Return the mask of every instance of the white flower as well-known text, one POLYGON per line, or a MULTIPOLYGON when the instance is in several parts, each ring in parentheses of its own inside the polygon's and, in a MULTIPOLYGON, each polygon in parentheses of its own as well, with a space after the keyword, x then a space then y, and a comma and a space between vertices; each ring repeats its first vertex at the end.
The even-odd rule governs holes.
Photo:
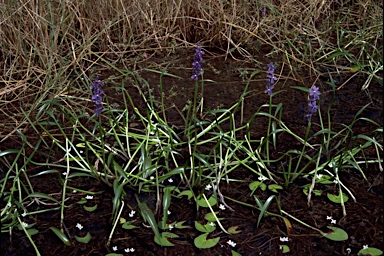
POLYGON ((206 184, 205 190, 209 190, 213 187, 209 184, 207 186, 206 184))
POLYGON ((169 216, 171 213, 171 211, 168 210, 167 213, 169 216))
POLYGON ((327 218, 326 216, 327 220, 332 220, 333 219, 332 216, 327 216, 327 218))
POLYGON ((67 175, 67 172, 63 172, 62 175, 65 176, 67 175))
POLYGON ((336 220, 332 219, 331 222, 331 224, 336 224, 336 220))
POLYGON ((213 227, 214 225, 215 227, 215 223, 214 222, 210 222, 209 225, 213 227))
POLYGON ((133 248, 131 248, 130 251, 133 252, 136 250, 133 248))
POLYGON ((93 199, 93 196, 89 195, 88 194, 85 198, 88 200, 93 199))
POLYGON ((172 183, 174 181, 172 180, 174 179, 170 178, 168 180, 169 183, 172 183))
POLYGON ((27 214, 25 211, 22 215, 21 213, 22 217, 25 217, 27 214))
POLYGON ((113 251, 117 251, 117 246, 114 246, 112 247, 113 251))
POLYGON ((150 178, 152 181, 155 177, 154 176, 150 176, 150 178))
POLYGON ((132 218, 136 212, 133 210, 131 210, 130 214, 129 212, 129 217, 131 217, 132 218))
POLYGON ((173 225, 169 225, 169 230, 172 230, 174 228, 173 225))
POLYGON ((288 242, 289 241, 288 237, 280 237, 280 241, 283 242, 288 242))
POLYGON ((77 190, 73 190, 72 194, 73 193, 77 193, 77 190))
POLYGON ((336 184, 340 183, 338 181, 338 180, 335 179, 333 182, 336 184))
POLYGON ((225 210, 226 209, 224 205, 222 204, 221 203, 219 207, 221 210, 225 210))
POLYGON ((368 249, 368 245, 363 245, 363 249, 368 249))
POLYGON ((260 176, 259 175, 258 180, 263 181, 268 179, 264 176, 260 176))
POLYGON ((131 251, 129 250, 131 249, 127 248, 123 250, 128 253, 131 251))
POLYGON ((317 174, 316 177, 316 179, 321 179, 323 175, 324 174, 317 174))
POLYGON ((76 226, 80 231, 83 227, 80 223, 77 223, 76 226))
POLYGON ((351 249, 349 248, 346 249, 348 255, 351 253, 351 249))
POLYGON ((231 240, 228 240, 227 242, 230 246, 235 247, 236 245, 236 243, 231 240))

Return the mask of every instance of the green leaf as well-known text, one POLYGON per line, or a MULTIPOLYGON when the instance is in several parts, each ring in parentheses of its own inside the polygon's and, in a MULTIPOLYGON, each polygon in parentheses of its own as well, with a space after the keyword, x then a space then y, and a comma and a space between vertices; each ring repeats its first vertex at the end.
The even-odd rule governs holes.
POLYGON ((330 229, 330 231, 326 233, 325 232, 321 232, 322 235, 331 240, 336 241, 344 241, 348 239, 348 234, 342 229, 336 227, 328 226, 326 227, 330 229))
POLYGON ((86 211, 91 212, 95 211, 97 208, 97 203, 96 205, 89 207, 84 205, 83 207, 86 211))
MULTIPOLYGON (((335 195, 328 193, 327 196, 329 200, 335 203, 341 203, 341 195, 339 194, 340 195, 335 195)), ((348 197, 348 196, 343 193, 342 194, 343 202, 347 202, 349 198, 348 197)))
POLYGON ((229 228, 228 231, 230 234, 237 234, 241 233, 241 231, 236 229, 238 229, 238 226, 233 226, 229 228))
MULTIPOLYGON (((207 201, 202 197, 202 198, 197 201, 197 204, 202 207, 208 207, 207 201)), ((208 200, 209 205, 212 206, 216 205, 217 203, 217 201, 214 196, 211 196, 208 200)))
POLYGON ((181 222, 176 222, 174 225, 175 228, 180 229, 190 228, 190 226, 186 226, 182 225, 187 221, 179 221, 181 222))
POLYGON ((333 184, 333 180, 334 178, 329 175, 321 175, 320 178, 316 178, 316 183, 325 184, 333 184))
POLYGON ((133 223, 137 220, 133 220, 131 221, 130 221, 123 223, 122 228, 124 229, 128 229, 128 230, 137 228, 138 227, 131 224, 133 223))
POLYGON ((161 243, 161 238, 162 240, 160 233, 154 216, 152 212, 145 203, 140 202, 137 196, 138 195, 135 195, 138 202, 138 205, 141 213, 143 217, 149 224, 154 232, 155 236, 160 243, 161 243))
POLYGON ((167 232, 163 232, 162 231, 160 241, 155 235, 154 241, 158 244, 162 246, 176 246, 173 243, 169 242, 168 238, 178 238, 179 236, 173 233, 167 232))
POLYGON ((189 198, 187 199, 191 199, 193 196, 193 195, 191 190, 184 190, 186 191, 181 191, 183 192, 179 193, 177 197, 179 197, 179 198, 184 195, 185 195, 189 198))
POLYGON ((79 204, 84 204, 88 201, 87 200, 86 198, 82 198, 76 203, 79 204))
POLYGON ((235 251, 231 250, 232 256, 241 256, 241 254, 235 251))
MULTIPOLYGON (((204 218, 209 222, 216 222, 216 221, 215 214, 216 216, 217 217, 217 214, 220 212, 213 212, 215 213, 209 212, 211 213, 207 213, 204 218)), ((223 220, 224 218, 216 218, 219 220, 223 220)))
POLYGON ((279 245, 279 246, 282 251, 282 253, 286 253, 290 252, 290 250, 289 246, 285 245, 279 245))
POLYGON ((89 232, 85 235, 87 236, 81 237, 75 236, 75 238, 78 242, 85 243, 87 244, 91 239, 92 237, 89 232))
POLYGON ((252 192, 253 193, 256 189, 260 187, 260 188, 263 192, 264 190, 265 192, 266 186, 267 185, 262 182, 258 181, 255 181, 251 183, 250 182, 249 187, 252 192))
POLYGON ((363 255, 378 256, 384 254, 382 253, 384 252, 379 249, 371 247, 367 247, 369 248, 361 249, 358 253, 358 255, 363 255))
POLYGON ((272 185, 268 185, 268 189, 272 191, 273 192, 278 193, 277 189, 278 190, 283 189, 283 187, 279 185, 275 184, 270 184, 272 185))
POLYGON ((210 223, 208 223, 204 225, 201 224, 197 221, 195 221, 195 228, 199 231, 204 233, 208 233, 213 232, 216 228, 216 226, 214 225, 210 225, 210 223))
POLYGON ((58 229, 55 227, 50 227, 50 228, 60 239, 61 240, 63 241, 65 245, 70 246, 71 246, 71 244, 69 240, 64 233, 63 233, 58 229))
POLYGON ((213 247, 219 242, 220 238, 221 237, 219 237, 212 239, 207 239, 207 237, 209 234, 210 233, 205 233, 195 238, 194 241, 195 246, 200 249, 205 249, 213 247))
POLYGON ((271 195, 266 201, 261 210, 259 215, 257 223, 257 227, 258 227, 261 220, 269 206, 275 196, 273 195, 271 195))
POLYGON ((27 229, 27 233, 31 236, 36 234, 40 232, 36 229, 27 229))

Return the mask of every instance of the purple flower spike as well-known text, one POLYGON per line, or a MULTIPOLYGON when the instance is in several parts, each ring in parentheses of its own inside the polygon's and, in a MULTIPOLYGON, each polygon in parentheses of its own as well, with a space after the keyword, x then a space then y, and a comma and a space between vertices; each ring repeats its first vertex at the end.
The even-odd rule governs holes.
POLYGON ((102 104, 102 94, 104 93, 102 89, 101 91, 101 86, 105 85, 104 84, 103 82, 99 80, 99 76, 97 76, 91 88, 93 90, 93 94, 91 100, 94 104, 95 102, 94 108, 95 114, 98 116, 101 112, 101 111, 104 107, 102 104))
POLYGON ((267 81, 266 90, 263 92, 266 93, 270 96, 272 95, 274 87, 273 84, 277 79, 275 75, 274 76, 275 66, 272 64, 274 63, 269 63, 268 66, 267 77, 267 81))
POLYGON ((193 74, 191 77, 193 80, 197 81, 199 76, 203 74, 202 65, 203 60, 202 56, 204 53, 200 44, 199 42, 195 48, 195 53, 194 60, 192 64, 192 68, 193 74))
POLYGON ((319 97, 320 95, 319 88, 315 86, 312 86, 309 90, 308 108, 308 112, 306 115, 307 120, 309 121, 313 114, 317 112, 318 108, 317 104, 317 100, 321 97, 319 97))

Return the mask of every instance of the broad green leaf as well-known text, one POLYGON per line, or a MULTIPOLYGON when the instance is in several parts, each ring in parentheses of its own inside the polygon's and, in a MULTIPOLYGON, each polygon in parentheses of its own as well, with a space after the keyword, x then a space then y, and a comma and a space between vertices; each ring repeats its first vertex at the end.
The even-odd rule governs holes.
POLYGON ((268 185, 268 189, 272 191, 273 192, 278 193, 277 189, 278 190, 283 189, 283 187, 279 185, 275 184, 270 184, 272 185, 268 185))
POLYGON ((81 237, 75 236, 75 238, 78 242, 85 243, 87 244, 91 239, 92 237, 89 232, 85 235, 87 236, 81 237))
POLYGON ((237 229, 240 227, 236 226, 233 226, 229 228, 228 231, 230 234, 237 234, 241 233, 241 231, 237 229))
POLYGON ((65 245, 70 246, 71 246, 71 244, 69 240, 64 233, 63 233, 58 229, 55 227, 50 227, 50 228, 60 239, 61 240, 63 241, 65 245))
POLYGON ((241 256, 241 254, 235 251, 231 250, 232 256, 241 256))
POLYGON ((199 231, 204 233, 208 233, 213 232, 216 228, 216 226, 214 225, 210 225, 211 222, 204 225, 201 224, 197 221, 195 221, 195 228, 199 231))
POLYGON ((336 241, 344 241, 348 239, 348 234, 342 229, 336 227, 328 226, 326 227, 330 229, 330 231, 326 233, 325 232, 321 232, 322 235, 331 240, 336 241))
POLYGON ((87 201, 87 199, 83 198, 82 198, 76 203, 79 204, 85 204, 87 201))
POLYGON ((173 243, 169 242, 168 238, 178 238, 179 236, 173 233, 169 232, 162 232, 161 235, 160 242, 155 236, 154 240, 156 243, 162 246, 176 246, 173 243))
MULTIPOLYGON (((204 218, 209 222, 216 222, 216 221, 215 214, 217 218, 217 214, 220 212, 214 212, 214 215, 211 211, 210 213, 207 213, 204 218)), ((218 218, 218 220, 222 220, 225 218, 218 218)))
POLYGON ((333 180, 334 178, 329 175, 320 175, 320 178, 316 178, 316 183, 325 184, 333 184, 333 180))
POLYGON ((210 233, 206 233, 199 236, 194 239, 194 243, 196 247, 201 249, 205 249, 213 247, 219 242, 220 238, 220 237, 215 238, 211 239, 207 239, 207 237, 209 234, 210 233))
POLYGON ((36 229, 27 229, 27 233, 31 236, 37 234, 39 231, 36 229))
POLYGON ((96 205, 89 207, 84 205, 83 207, 86 211, 91 212, 92 212, 96 210, 98 205, 96 203, 96 205))
POLYGON ((279 245, 279 246, 282 251, 282 253, 286 253, 290 252, 290 250, 289 246, 285 245, 279 245))
MULTIPOLYGON (((327 196, 329 200, 335 203, 341 203, 341 197, 339 193, 339 195, 335 195, 328 193, 327 196)), ((343 202, 347 202, 349 198, 348 197, 346 194, 342 193, 343 201, 343 202)))
POLYGON ((122 226, 122 228, 130 230, 128 229, 133 229, 138 227, 131 224, 133 223, 137 220, 133 220, 131 221, 125 222, 122 226))
POLYGON ((179 221, 181 222, 176 222, 174 225, 175 228, 180 229, 190 228, 190 226, 186 226, 182 225, 187 221, 179 221))
POLYGON ((367 247, 369 248, 361 249, 358 253, 358 255, 363 255, 378 256, 384 254, 382 253, 384 252, 379 249, 371 247, 367 247))
POLYGON ((193 195, 191 190, 184 190, 186 191, 181 191, 183 192, 179 193, 177 197, 179 197, 179 198, 184 195, 185 195, 189 198, 187 199, 191 199, 193 196, 193 195))
POLYGON ((260 188, 263 192, 264 190, 265 192, 266 186, 267 185, 262 182, 258 181, 255 181, 251 183, 250 182, 249 187, 252 192, 253 193, 256 189, 260 187, 260 188))
MULTIPOLYGON (((202 198, 197 201, 197 204, 202 207, 208 207, 207 201, 202 197, 202 198)), ((208 200, 209 205, 212 206, 216 205, 217 203, 217 201, 214 196, 211 196, 208 200)))

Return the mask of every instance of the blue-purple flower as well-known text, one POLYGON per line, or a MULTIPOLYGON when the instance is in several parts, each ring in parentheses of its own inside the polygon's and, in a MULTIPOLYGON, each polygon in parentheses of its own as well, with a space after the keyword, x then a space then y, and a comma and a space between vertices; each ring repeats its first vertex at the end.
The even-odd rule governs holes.
POLYGON ((268 64, 267 79, 266 91, 265 89, 264 93, 266 93, 270 96, 272 93, 274 88, 273 84, 277 79, 275 75, 274 76, 275 67, 272 62, 268 64))
POLYGON ((104 93, 102 89, 101 88, 104 84, 103 82, 99 80, 99 76, 97 76, 94 81, 92 86, 91 87, 93 94, 91 100, 94 104, 95 102, 94 108, 95 114, 98 116, 101 112, 101 111, 104 107, 102 104, 102 94, 104 93))
POLYGON ((312 86, 309 90, 308 108, 308 112, 306 115, 307 120, 310 120, 311 116, 315 113, 318 111, 317 100, 321 97, 319 97, 320 95, 319 88, 315 86, 312 86))
POLYGON ((202 67, 203 60, 202 56, 204 53, 200 44, 199 42, 195 48, 195 54, 194 59, 192 65, 192 69, 193 75, 190 77, 194 80, 197 81, 199 76, 202 75, 203 72, 202 67))

